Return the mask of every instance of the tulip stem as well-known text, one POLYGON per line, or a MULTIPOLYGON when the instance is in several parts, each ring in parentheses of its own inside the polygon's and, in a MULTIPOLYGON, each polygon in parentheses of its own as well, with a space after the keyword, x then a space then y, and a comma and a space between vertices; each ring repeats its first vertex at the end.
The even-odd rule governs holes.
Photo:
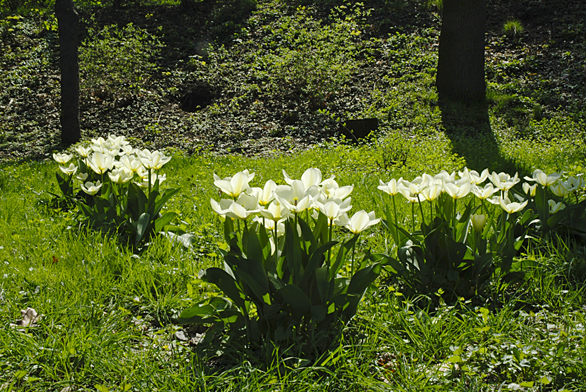
POLYGON ((433 201, 430 201, 430 223, 433 222, 433 201))
POLYGON ((352 250, 352 257, 351 276, 355 275, 354 274, 354 270, 355 252, 356 243, 358 240, 358 236, 359 238, 360 233, 357 233, 356 235, 356 239, 353 245, 352 250))
POLYGON ((412 209, 412 230, 410 231, 414 232, 415 231, 414 228, 415 223, 414 218, 414 205, 412 201, 411 205, 412 209))
MULTIPOLYGON (((332 235, 333 229, 333 225, 330 225, 329 228, 329 235, 328 242, 331 242, 332 235)), ((327 256, 328 264, 328 270, 330 266, 331 248, 331 246, 328 250, 328 258, 327 256)))
POLYGON ((419 193, 417 196, 418 202, 419 205, 422 218, 422 221, 425 226, 425 219, 423 209, 421 203, 421 201, 419 197, 419 193))
POLYGON ((148 203, 150 206, 151 190, 151 171, 152 171, 149 167, 148 172, 148 203))
POLYGON ((395 199, 395 195, 392 195, 391 197, 393 202, 394 214, 395 223, 396 225, 398 224, 397 219, 397 212, 395 199))

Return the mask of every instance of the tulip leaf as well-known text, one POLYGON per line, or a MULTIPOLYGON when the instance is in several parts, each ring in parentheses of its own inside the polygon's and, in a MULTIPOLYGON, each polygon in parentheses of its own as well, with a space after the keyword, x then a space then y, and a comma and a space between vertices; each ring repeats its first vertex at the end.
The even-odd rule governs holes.
POLYGON ((177 215, 175 212, 166 212, 165 214, 155 220, 155 233, 158 233, 163 230, 164 226, 165 226, 173 220, 177 215))
POLYGON ((149 214, 145 212, 139 218, 137 222, 136 235, 135 243, 138 245, 139 244, 146 233, 148 227, 150 223, 150 216, 149 214))
POLYGON ((344 261, 346 261, 346 256, 349 250, 352 249, 358 238, 358 236, 353 236, 351 239, 341 245, 338 251, 335 261, 330 270, 330 279, 333 279, 336 275, 341 267, 344 261))
POLYGON ((153 216, 157 216, 164 205, 170 198, 179 192, 179 189, 168 189, 162 194, 160 199, 156 201, 154 207, 153 216))
POLYGON ((299 287, 303 290, 306 286, 311 278, 314 274, 316 269, 322 266, 325 259, 325 253, 335 245, 338 243, 334 241, 332 241, 320 247, 312 253, 306 266, 303 275, 298 283, 299 287))
POLYGON ((225 271, 219 268, 212 268, 205 269, 201 274, 200 279, 207 282, 215 284, 222 291, 240 308, 244 308, 244 300, 239 290, 236 285, 234 278, 225 271))
POLYGON ((291 310, 291 315, 296 319, 300 321, 311 309, 312 304, 310 300, 304 292, 298 287, 294 285, 289 284, 281 288, 278 292, 289 306, 291 310))

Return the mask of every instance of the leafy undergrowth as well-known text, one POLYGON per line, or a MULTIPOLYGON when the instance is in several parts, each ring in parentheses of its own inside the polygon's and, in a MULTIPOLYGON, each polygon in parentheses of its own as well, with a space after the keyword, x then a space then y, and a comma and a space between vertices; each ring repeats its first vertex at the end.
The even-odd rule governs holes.
MULTIPOLYGON (((139 5, 130 3, 118 11, 106 6, 87 6, 80 10, 83 22, 81 54, 81 119, 84 138, 114 134, 135 138, 148 148, 177 148, 190 154, 204 150, 249 155, 301 149, 341 135, 352 138, 343 124, 350 119, 377 118, 380 138, 398 132, 410 139, 445 129, 434 86, 441 17, 433 2, 418 1, 353 4, 324 0, 310 4, 300 0, 295 2, 239 0, 231 3, 189 2, 185 5, 139 5), (108 78, 97 75, 96 59, 108 59, 108 78)), ((489 4, 486 62, 490 115, 497 144, 502 134, 527 140, 569 137, 582 143, 584 130, 584 50, 583 17, 586 10, 582 1, 571 1, 561 7, 544 3, 499 1, 489 4), (502 31, 505 22, 516 18, 524 30, 513 36, 502 31), (551 134, 552 126, 561 131, 551 134)), ((46 159, 53 150, 60 150, 58 48, 55 18, 48 9, 4 18, 0 24, 2 76, 0 80, 0 161, 46 159)))

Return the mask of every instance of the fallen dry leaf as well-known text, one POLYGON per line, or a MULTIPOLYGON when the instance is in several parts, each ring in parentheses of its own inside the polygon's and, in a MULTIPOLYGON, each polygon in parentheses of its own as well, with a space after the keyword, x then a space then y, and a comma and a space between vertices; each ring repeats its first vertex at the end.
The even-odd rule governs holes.
POLYGON ((36 310, 32 308, 28 308, 21 311, 22 319, 10 324, 11 327, 35 327, 38 325, 36 324, 42 317, 42 315, 38 314, 36 310))

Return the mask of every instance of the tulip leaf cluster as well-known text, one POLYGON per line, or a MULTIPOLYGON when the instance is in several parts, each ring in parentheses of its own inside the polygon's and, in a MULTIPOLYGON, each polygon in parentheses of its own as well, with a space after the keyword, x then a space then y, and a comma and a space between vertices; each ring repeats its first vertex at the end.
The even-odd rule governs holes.
POLYGON ((76 218, 79 222, 93 229, 108 232, 116 232, 124 243, 138 249, 154 235, 162 231, 177 215, 173 212, 162 212, 163 207, 171 197, 177 193, 179 189, 170 189, 162 190, 160 185, 167 177, 159 171, 171 158, 157 151, 142 150, 134 149, 123 136, 110 136, 106 139, 102 138, 92 139, 90 146, 76 145, 72 154, 54 154, 53 158, 61 165, 56 175, 61 195, 56 195, 52 205, 61 208, 77 208, 76 218))
POLYGON ((245 335, 249 343, 271 342, 276 345, 300 344, 300 350, 309 352, 319 347, 326 347, 340 330, 340 326, 353 317, 366 290, 379 275, 383 267, 384 257, 365 252, 359 261, 355 259, 356 247, 360 233, 379 222, 372 213, 360 212, 349 218, 351 187, 340 187, 333 178, 323 180, 319 169, 308 169, 298 181, 284 173, 286 185, 278 185, 270 179, 262 189, 248 186, 255 174, 244 171, 223 179, 215 175, 215 185, 229 198, 211 202, 213 209, 224 218, 224 234, 230 250, 222 251, 225 268, 210 268, 200 273, 200 279, 216 285, 224 296, 207 299, 183 311, 180 317, 180 323, 215 324, 220 331, 227 327, 237 336, 245 335), (336 240, 331 238, 338 233, 352 234, 349 239, 336 240))

